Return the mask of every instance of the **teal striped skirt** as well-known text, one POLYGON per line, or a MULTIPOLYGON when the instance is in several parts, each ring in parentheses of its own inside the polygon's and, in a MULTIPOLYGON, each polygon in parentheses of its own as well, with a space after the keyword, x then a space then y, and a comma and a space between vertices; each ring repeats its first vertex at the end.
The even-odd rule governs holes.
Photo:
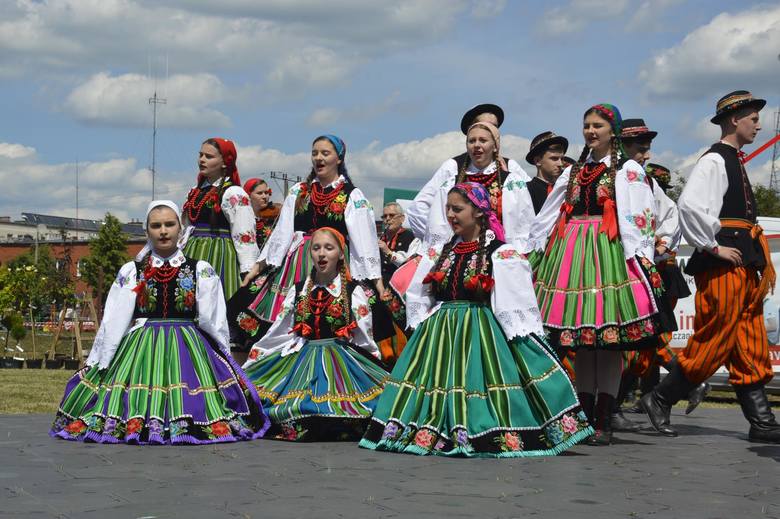
POLYGON ((234 244, 232 240, 230 230, 210 228, 201 224, 196 224, 195 229, 189 238, 183 250, 185 256, 192 259, 206 261, 215 269, 221 280, 226 302, 237 291, 241 283, 240 274, 240 268, 234 244))
POLYGON ((333 440, 355 440, 361 438, 389 374, 368 354, 334 339, 310 340, 297 352, 284 356, 278 351, 261 358, 246 369, 247 376, 255 386, 273 425, 268 437, 292 441, 333 440))
POLYGON ((230 356, 226 356, 209 337, 200 331, 191 319, 148 319, 144 325, 128 333, 122 340, 109 366, 103 370, 96 366, 82 368, 69 380, 50 434, 62 439, 104 443, 160 444, 197 444, 230 442, 261 437, 271 424, 263 413, 259 397, 241 369, 230 356))
POLYGON ((542 339, 532 335, 507 341, 491 310, 485 305, 461 300, 445 303, 416 329, 392 371, 360 446, 369 449, 425 455, 480 457, 518 457, 552 455, 562 452, 593 433, 581 411, 574 388, 554 354, 542 339))

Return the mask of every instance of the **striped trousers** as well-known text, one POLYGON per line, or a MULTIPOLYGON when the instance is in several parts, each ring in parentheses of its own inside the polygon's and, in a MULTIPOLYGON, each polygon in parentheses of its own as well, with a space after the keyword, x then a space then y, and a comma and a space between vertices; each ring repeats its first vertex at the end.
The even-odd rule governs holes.
POLYGON ((773 378, 773 371, 769 355, 767 334, 763 316, 763 301, 760 294, 758 273, 754 268, 734 267, 723 267, 694 275, 696 283, 694 333, 689 339, 686 347, 678 356, 678 361, 684 373, 690 382, 697 384, 707 380, 722 365, 726 365, 729 371, 729 382, 733 385, 765 384, 773 378))

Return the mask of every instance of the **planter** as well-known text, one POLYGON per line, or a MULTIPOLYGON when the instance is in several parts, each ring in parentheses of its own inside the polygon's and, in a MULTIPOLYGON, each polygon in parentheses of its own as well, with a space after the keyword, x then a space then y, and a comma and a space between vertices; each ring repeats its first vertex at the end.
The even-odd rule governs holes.
POLYGON ((43 363, 43 359, 26 359, 25 364, 27 369, 41 369, 43 363))
POLYGON ((48 369, 61 369, 63 366, 63 359, 59 358, 54 358, 56 359, 47 359, 45 362, 45 368, 48 369))
POLYGON ((65 359, 64 362, 64 368, 67 370, 71 371, 75 371, 79 369, 80 367, 80 363, 78 359, 65 359))
POLYGON ((23 360, 15 359, 11 357, 5 357, 0 360, 0 368, 9 369, 18 369, 22 368, 23 360))

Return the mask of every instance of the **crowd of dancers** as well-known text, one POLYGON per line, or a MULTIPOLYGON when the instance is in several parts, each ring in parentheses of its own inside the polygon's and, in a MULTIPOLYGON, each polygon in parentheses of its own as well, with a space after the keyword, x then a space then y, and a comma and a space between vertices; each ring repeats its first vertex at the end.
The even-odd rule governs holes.
POLYGON ((660 434, 676 436, 669 410, 679 400, 688 398, 690 413, 709 390, 706 380, 725 364, 749 427, 749 440, 780 443, 780 427, 771 412, 764 386, 773 376, 761 306, 776 280, 766 240, 757 223, 756 204, 740 151, 760 131, 759 114, 766 102, 738 90, 719 99, 712 122, 721 127, 722 138, 699 159, 676 205, 665 193, 671 182, 668 168, 648 162, 655 133, 640 119, 623 119, 617 107, 602 102, 583 113, 584 149, 577 160, 567 158, 568 140, 548 130, 535 137, 525 161, 537 171, 532 179, 516 161, 501 155, 502 108, 491 104, 477 105, 462 117, 466 152, 445 161, 406 209, 394 202, 383 207, 381 236, 377 236, 374 209, 348 174, 346 144, 334 134, 314 139, 309 177, 292 187, 281 205, 271 203, 271 188, 261 178, 240 183, 234 143, 221 138, 207 139, 199 149, 197 181, 181 207, 168 199, 150 202, 146 216, 147 246, 120 270, 107 297, 103 319, 86 364, 69 380, 50 434, 63 439, 104 443, 197 444, 268 438, 292 441, 351 440, 368 449, 424 455, 502 457, 553 455, 579 443, 610 445, 614 431, 639 429, 619 411, 626 395, 641 377, 643 394, 637 404, 660 434), (691 294, 675 258, 682 235, 696 250, 685 268, 697 284, 694 332, 680 355, 669 349, 676 301, 691 294), (660 364, 670 373, 658 384, 660 364))

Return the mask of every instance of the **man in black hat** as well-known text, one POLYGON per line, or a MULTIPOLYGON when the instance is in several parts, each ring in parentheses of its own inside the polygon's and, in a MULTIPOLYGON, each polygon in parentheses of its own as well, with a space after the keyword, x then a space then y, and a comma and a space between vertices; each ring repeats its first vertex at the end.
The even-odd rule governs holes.
POLYGON ((546 131, 536 136, 532 141, 529 152, 526 156, 526 161, 536 168, 536 176, 527 184, 533 203, 535 214, 538 214, 540 210, 565 166, 563 160, 568 147, 568 140, 550 131, 546 131))
MULTIPOLYGON (((429 226, 429 215, 431 207, 444 184, 455 178, 468 159, 468 153, 463 153, 444 162, 420 191, 407 209, 406 221, 409 227, 417 238, 423 241, 424 248, 448 240, 449 236, 440 236, 437 232, 431 233, 429 226)), ((504 122, 504 112, 500 107, 494 104, 479 104, 470 109, 463 115, 460 125, 462 133, 466 136, 470 127, 477 122, 487 122, 498 128, 504 122)), ((518 191, 523 193, 517 197, 523 199, 527 197, 529 215, 532 219, 532 204, 527 191, 526 185, 530 178, 517 162, 511 159, 503 157, 509 171, 504 173, 513 174, 518 182, 515 183, 518 191)), ((512 208, 517 213, 523 213, 526 208, 512 208)), ((527 221, 530 230, 530 219, 522 218, 527 221)))
MULTIPOLYGON (((676 253, 681 237, 677 205, 665 194, 668 182, 662 185, 651 171, 656 171, 662 179, 661 171, 666 169, 659 165, 654 169, 648 169, 647 164, 650 158, 653 139, 657 136, 657 132, 649 129, 642 118, 624 119, 620 137, 625 153, 625 158, 633 160, 646 168, 647 180, 651 185, 656 205, 655 263, 665 286, 663 311, 667 313, 669 322, 676 322, 673 312, 678 299, 689 296, 690 292, 676 261, 676 253)), ((620 407, 639 376, 643 378, 645 392, 650 391, 659 380, 657 360, 667 367, 673 359, 669 355, 668 342, 671 334, 663 334, 659 339, 659 348, 639 351, 628 357, 628 367, 623 374, 612 417, 614 430, 637 430, 638 426, 623 416, 620 407)), ((694 388, 687 397, 689 402, 686 414, 692 412, 703 400, 710 389, 709 383, 703 382, 694 388)))
POLYGON ((773 376, 763 315, 763 301, 776 279, 766 239, 757 223, 757 208, 751 185, 742 162, 741 147, 753 142, 760 128, 759 112, 766 102, 745 91, 735 91, 719 99, 712 122, 721 127, 721 140, 710 148, 697 162, 678 202, 682 230, 687 242, 696 248, 686 267, 686 272, 696 279, 697 290, 694 332, 669 373, 654 390, 643 397, 640 402, 655 428, 664 435, 677 435, 669 423, 671 407, 698 384, 706 380, 722 365, 726 365, 744 415, 750 424, 749 441, 780 443, 780 425, 776 422, 766 395, 765 386, 773 376))

